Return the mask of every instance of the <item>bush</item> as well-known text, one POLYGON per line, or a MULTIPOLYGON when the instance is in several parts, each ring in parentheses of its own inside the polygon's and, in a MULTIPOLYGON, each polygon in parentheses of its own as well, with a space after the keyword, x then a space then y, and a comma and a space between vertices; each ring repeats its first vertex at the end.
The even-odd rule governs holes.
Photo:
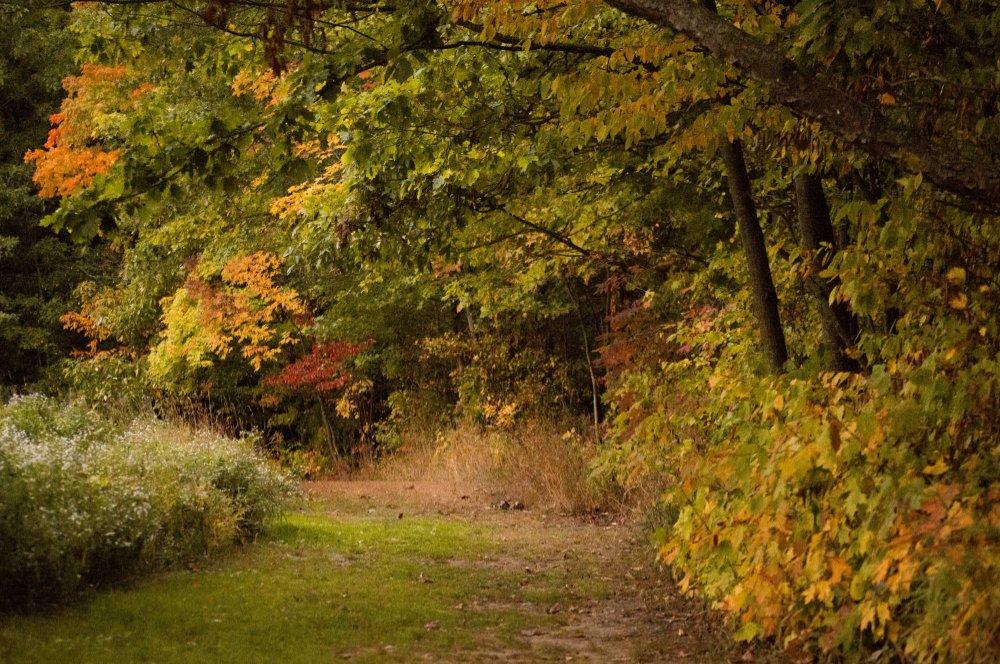
MULTIPOLYGON (((664 415, 661 409, 633 432, 632 454, 655 455, 674 472, 664 491, 658 540, 660 557, 682 575, 682 585, 707 596, 739 618, 739 638, 772 637, 794 650, 847 659, 880 652, 918 661, 996 661, 997 610, 997 488, 995 463, 976 452, 987 439, 972 439, 989 426, 983 421, 997 406, 978 402, 956 427, 939 415, 968 392, 941 392, 937 402, 894 384, 880 366, 869 376, 830 374, 812 382, 793 377, 774 378, 768 389, 720 367, 705 380, 719 385, 719 398, 706 397, 698 411, 664 415), (712 429, 697 429, 699 419, 715 423, 712 429)), ((674 388, 686 379, 679 374, 664 382, 674 388)), ((990 378, 980 374, 979 385, 989 385, 990 378)), ((619 467, 629 463, 619 457, 612 462, 619 467)))
POLYGON ((132 572, 191 561, 258 533, 291 493, 292 483, 255 454, 250 441, 222 438, 161 423, 137 423, 125 428, 108 422, 93 411, 40 396, 16 397, 0 408, 0 605, 21 606, 64 598, 86 584, 113 579, 132 572))
MULTIPOLYGON (((676 349, 676 355, 623 372, 613 387, 619 408, 612 430, 614 444, 603 457, 603 469, 628 485, 645 474, 659 477, 663 486, 658 537, 660 557, 682 577, 682 586, 711 599, 736 618, 740 639, 767 638, 816 658, 968 662, 1000 660, 997 617, 1000 613, 1000 467, 996 459, 1000 434, 1000 365, 997 361, 995 306, 990 289, 960 289, 965 272, 944 265, 938 274, 928 270, 904 285, 863 288, 864 270, 843 286, 857 292, 891 292, 899 298, 898 316, 890 330, 873 326, 863 332, 858 348, 869 364, 861 373, 834 373, 803 364, 775 377, 754 372, 752 338, 744 345, 727 317, 737 308, 704 308, 707 317, 682 320, 659 346, 676 349), (949 311, 935 310, 935 301, 951 296, 949 311)), ((875 321, 877 310, 854 300, 853 308, 875 321)))

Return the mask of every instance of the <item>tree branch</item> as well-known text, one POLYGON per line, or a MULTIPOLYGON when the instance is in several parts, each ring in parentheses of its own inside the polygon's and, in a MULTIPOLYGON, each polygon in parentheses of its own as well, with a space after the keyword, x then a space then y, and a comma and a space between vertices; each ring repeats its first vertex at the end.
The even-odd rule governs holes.
POLYGON ((688 0, 604 0, 607 4, 627 14, 685 34, 714 56, 735 67, 768 89, 774 101, 798 116, 816 121, 827 131, 875 156, 891 158, 909 170, 921 173, 941 189, 978 203, 985 210, 1000 214, 1000 165, 987 158, 972 160, 957 154, 947 146, 922 134, 893 124, 875 108, 825 84, 699 3, 688 0))

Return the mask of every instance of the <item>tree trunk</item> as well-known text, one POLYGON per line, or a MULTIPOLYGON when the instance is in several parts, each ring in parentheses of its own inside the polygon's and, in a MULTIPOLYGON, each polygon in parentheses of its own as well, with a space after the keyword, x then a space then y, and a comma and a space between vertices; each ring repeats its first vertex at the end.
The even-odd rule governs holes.
POLYGON ((323 424, 327 440, 327 445, 331 456, 331 460, 339 458, 340 455, 338 449, 334 430, 327 416, 325 405, 321 396, 317 396, 317 402, 319 406, 322 424, 323 424))
POLYGON ((592 414, 595 437, 599 443, 602 442, 601 429, 600 393, 596 374, 594 368, 592 355, 584 317, 580 304, 565 278, 563 284, 576 310, 581 333, 584 354, 590 379, 592 402, 592 414))
POLYGON ((821 179, 818 175, 802 174, 794 177, 797 213, 802 246, 811 253, 810 273, 807 282, 809 289, 815 296, 819 310, 822 329, 827 344, 832 352, 832 369, 838 371, 858 371, 860 367, 858 361, 851 357, 847 351, 857 342, 859 327, 857 320, 845 302, 830 302, 830 295, 839 282, 837 278, 825 278, 819 275, 829 266, 833 254, 837 248, 837 241, 821 179))
POLYGON ((738 140, 722 142, 721 148, 729 190, 749 270, 754 309, 766 357, 773 370, 780 372, 788 359, 786 343, 780 318, 777 296, 770 269, 764 236, 758 218, 753 199, 751 185, 744 158, 742 146, 738 140))

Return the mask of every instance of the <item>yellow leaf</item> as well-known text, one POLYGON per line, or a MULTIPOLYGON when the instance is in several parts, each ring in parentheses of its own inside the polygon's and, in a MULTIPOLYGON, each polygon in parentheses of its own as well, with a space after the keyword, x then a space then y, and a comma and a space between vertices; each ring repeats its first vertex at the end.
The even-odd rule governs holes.
POLYGON ((888 106, 893 105, 897 102, 895 98, 890 92, 885 92, 880 95, 879 98, 880 103, 888 106))
POLYGON ((960 267, 954 267, 947 271, 946 277, 949 282, 955 284, 960 285, 964 283, 966 279, 966 271, 960 267))
POLYGON ((849 564, 842 558, 838 557, 834 557, 830 561, 831 574, 830 579, 830 584, 836 584, 840 582, 851 568, 849 564))
POLYGON ((875 614, 875 606, 871 605, 865 605, 861 612, 861 621, 860 626, 863 631, 869 624, 874 624, 875 614))
POLYGON ((933 476, 940 475, 946 472, 949 468, 944 459, 940 458, 935 464, 926 466, 922 471, 924 474, 933 476))
POLYGON ((948 303, 951 308, 958 310, 966 309, 968 301, 967 297, 962 291, 949 297, 948 303))

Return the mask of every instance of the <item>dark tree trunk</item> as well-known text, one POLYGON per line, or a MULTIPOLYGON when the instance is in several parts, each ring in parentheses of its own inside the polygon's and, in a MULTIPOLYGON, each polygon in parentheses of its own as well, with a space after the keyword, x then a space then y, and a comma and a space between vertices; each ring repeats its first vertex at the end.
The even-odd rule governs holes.
POLYGON ((321 396, 317 396, 317 402, 319 406, 322 423, 326 434, 327 444, 332 459, 336 459, 340 456, 336 439, 336 434, 328 418, 325 406, 321 396))
POLYGON ((786 343, 780 318, 777 296, 770 269, 764 236, 760 226, 753 198, 751 185, 745 162, 741 143, 737 141, 723 141, 721 148, 729 190, 740 235, 748 264, 754 309, 765 353, 769 363, 774 371, 781 371, 788 359, 786 343))
POLYGON ((858 371, 860 367, 858 361, 851 357, 848 351, 857 341, 859 327, 857 320, 845 302, 830 302, 830 295, 839 282, 836 278, 825 278, 819 275, 829 264, 833 254, 837 248, 837 241, 820 176, 802 173, 794 178, 797 213, 802 246, 811 252, 810 275, 806 283, 816 299, 825 340, 832 352, 832 369, 839 371, 858 371))
POLYGON ((598 442, 602 442, 601 429, 602 414, 599 384, 594 364, 586 322, 581 305, 567 279, 562 279, 563 285, 576 311, 582 339, 582 347, 590 380, 592 408, 592 416, 595 437, 598 442))

